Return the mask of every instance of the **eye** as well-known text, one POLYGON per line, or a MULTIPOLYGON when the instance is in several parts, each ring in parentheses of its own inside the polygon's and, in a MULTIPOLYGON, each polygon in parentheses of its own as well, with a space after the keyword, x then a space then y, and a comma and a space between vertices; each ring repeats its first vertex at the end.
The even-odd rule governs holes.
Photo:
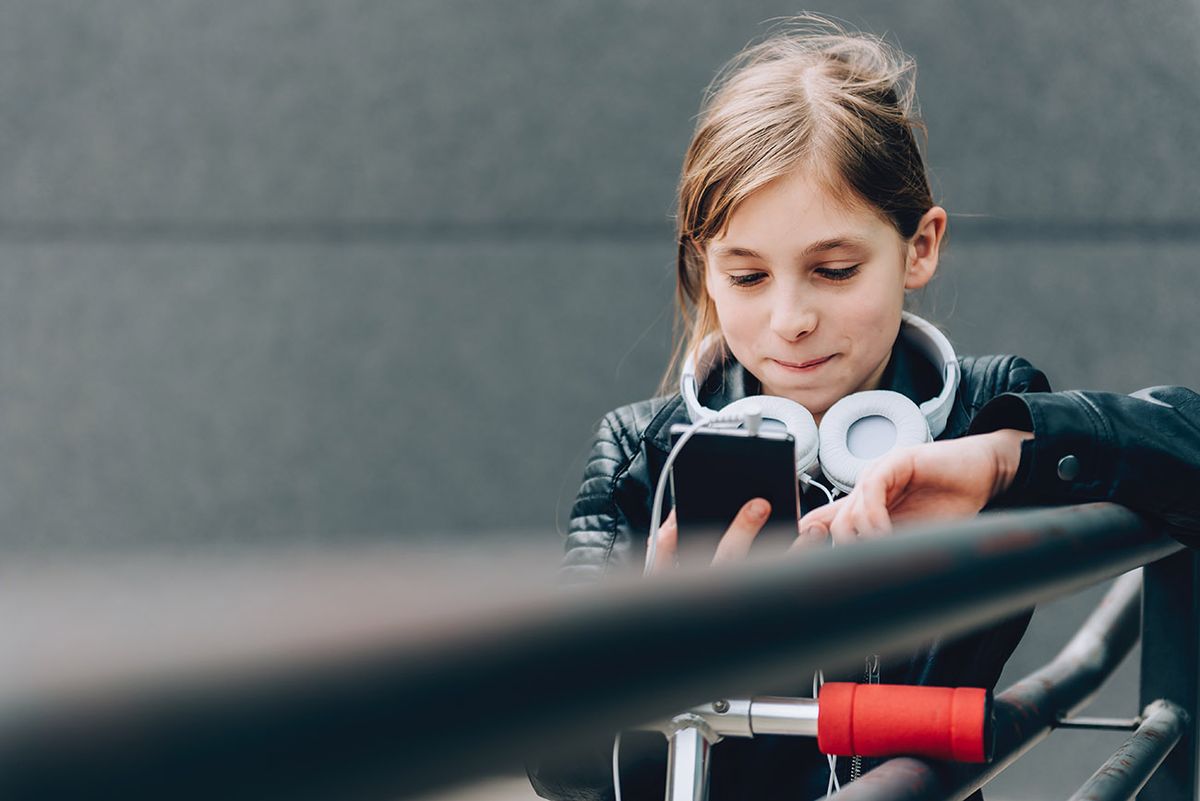
POLYGON ((861 265, 855 265, 850 267, 837 269, 831 268, 818 268, 815 273, 828 280, 836 282, 846 281, 852 278, 859 272, 861 265))
POLYGON ((731 285, 737 287, 751 287, 761 282, 766 277, 766 273, 758 272, 759 273, 741 274, 728 274, 728 280, 731 285))

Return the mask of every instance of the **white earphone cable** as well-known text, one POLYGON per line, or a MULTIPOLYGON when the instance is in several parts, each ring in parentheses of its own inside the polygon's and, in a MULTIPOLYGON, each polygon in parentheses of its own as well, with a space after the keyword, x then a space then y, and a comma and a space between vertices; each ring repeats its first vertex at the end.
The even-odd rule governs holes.
MULTIPOLYGON (((837 760, 837 755, 827 755, 827 761, 829 765, 830 774, 827 786, 827 790, 826 799, 830 798, 835 792, 840 791, 840 783, 836 774, 837 760)), ((824 683, 823 671, 817 670, 814 674, 812 696, 815 699, 819 699, 819 692, 821 687, 824 683)))
POLYGON ((670 470, 678 454, 689 439, 700 429, 711 426, 727 424, 743 424, 752 435, 757 433, 762 421, 762 413, 758 410, 749 410, 745 413, 731 414, 718 414, 692 424, 680 437, 670 452, 659 475, 651 510, 651 523, 643 575, 649 575, 652 571, 657 552, 658 537, 662 516, 662 508, 670 470))
POLYGON ((612 769, 615 801, 621 801, 621 792, 619 772, 619 753, 621 737, 620 731, 615 735, 612 756, 612 769))
POLYGON ((682 447, 698 430, 710 424, 710 420, 703 420, 693 424, 681 436, 669 454, 659 476, 651 509, 651 522, 643 574, 647 576, 651 573, 657 553, 658 535, 661 522, 662 508, 668 476, 673 463, 682 447))
MULTIPOLYGON (((651 508, 651 522, 643 575, 649 575, 655 562, 662 511, 668 477, 673 463, 687 441, 698 431, 709 426, 735 423, 745 425, 752 435, 757 433, 762 421, 762 411, 750 410, 743 414, 724 415, 718 414, 695 423, 682 433, 670 452, 660 472, 651 508)), ((619 771, 619 753, 621 736, 619 732, 614 739, 612 758, 612 767, 615 801, 621 801, 621 793, 619 771)), ((827 792, 827 797, 840 788, 836 773, 836 756, 829 756, 830 776, 827 792)), ((828 489, 805 474, 801 474, 800 483, 814 485, 820 488, 832 502, 832 495, 828 489)), ((813 678, 813 698, 817 698, 820 685, 823 681, 823 676, 819 670, 813 678)))
POLYGON ((822 484, 814 479, 806 473, 802 473, 800 476, 800 481, 803 486, 814 486, 821 490, 826 496, 830 504, 833 502, 834 498, 833 492, 822 484))

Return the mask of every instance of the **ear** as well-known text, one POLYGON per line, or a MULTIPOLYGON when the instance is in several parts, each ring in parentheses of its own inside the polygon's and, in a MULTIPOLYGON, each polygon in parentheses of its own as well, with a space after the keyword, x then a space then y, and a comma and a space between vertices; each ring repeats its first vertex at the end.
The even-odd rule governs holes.
POLYGON ((908 243, 906 249, 905 278, 904 289, 915 290, 925 286, 932 278, 938 267, 940 245, 946 230, 948 215, 944 208, 935 205, 925 213, 918 224, 917 230, 908 243))

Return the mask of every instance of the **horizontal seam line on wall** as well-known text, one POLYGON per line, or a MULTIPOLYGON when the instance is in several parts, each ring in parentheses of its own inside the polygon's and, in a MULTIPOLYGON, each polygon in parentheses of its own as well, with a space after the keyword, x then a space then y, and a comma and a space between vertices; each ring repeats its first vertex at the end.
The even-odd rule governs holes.
MULTIPOLYGON (((672 225, 626 221, 533 221, 459 222, 347 221, 213 222, 191 221, 0 221, 0 242, 39 244, 70 243, 122 244, 221 243, 261 242, 270 243, 417 243, 528 242, 669 243, 675 238, 672 225)), ((951 217, 950 234, 952 241, 987 243, 1012 241, 1080 243, 1099 242, 1200 242, 1200 220, 1120 221, 1025 220, 1008 218, 951 217)))

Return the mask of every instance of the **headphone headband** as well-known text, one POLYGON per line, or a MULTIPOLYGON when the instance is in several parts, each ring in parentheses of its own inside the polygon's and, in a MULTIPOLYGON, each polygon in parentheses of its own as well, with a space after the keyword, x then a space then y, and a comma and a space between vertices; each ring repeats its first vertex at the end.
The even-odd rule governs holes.
MULTIPOLYGON (((942 389, 937 396, 921 403, 919 407, 929 425, 931 436, 936 439, 945 429, 960 380, 959 364, 951 343, 939 329, 919 316, 903 311, 900 334, 919 349, 923 355, 940 368, 943 379, 942 389)), ((718 331, 703 339, 696 357, 690 353, 685 361, 680 380, 680 390, 691 419, 697 422, 715 416, 716 412, 702 405, 698 397, 699 387, 703 380, 721 360, 724 354, 724 346, 718 331)))
POLYGON ((903 311, 901 334, 920 349, 932 363, 941 367, 943 387, 937 396, 921 403, 919 408, 929 423, 931 435, 935 439, 945 430, 960 379, 960 367, 954 349, 945 335, 933 324, 915 314, 903 311))
POLYGON ((715 416, 716 412, 702 405, 698 396, 697 363, 701 369, 699 374, 705 378, 715 366, 719 356, 723 355, 723 345, 720 332, 714 332, 705 337, 698 350, 699 359, 692 352, 687 355, 682 371, 680 382, 680 391, 692 421, 697 422, 715 416))

